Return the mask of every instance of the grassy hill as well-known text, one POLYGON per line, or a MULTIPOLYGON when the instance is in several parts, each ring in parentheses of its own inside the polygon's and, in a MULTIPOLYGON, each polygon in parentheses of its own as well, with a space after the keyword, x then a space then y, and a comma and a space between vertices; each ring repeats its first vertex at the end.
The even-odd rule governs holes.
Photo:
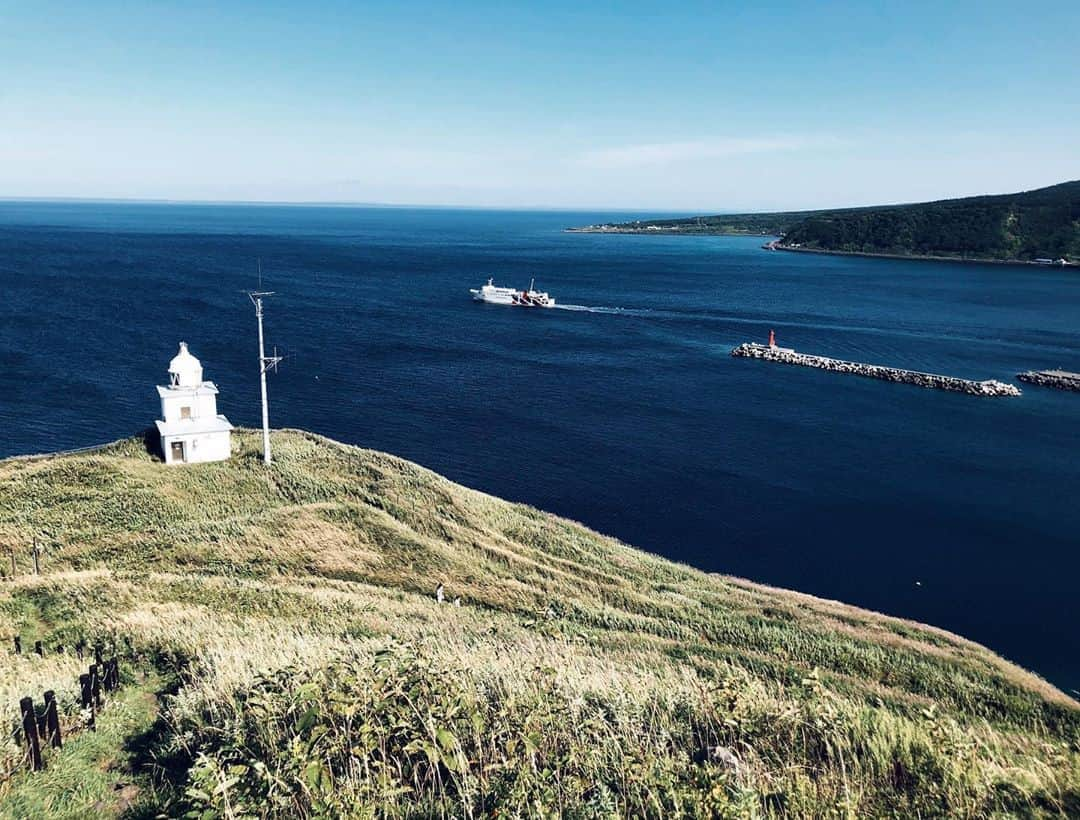
POLYGON ((825 251, 1016 261, 1032 261, 1039 258, 1061 259, 1080 262, 1080 180, 1040 189, 1012 194, 949 199, 929 203, 815 211, 701 217, 688 219, 647 221, 589 228, 622 232, 701 233, 767 233, 783 236, 782 246, 825 251))
MULTIPOLYGON (((257 434, 240 430, 231 462, 166 469, 134 438, 91 453, 0 461, 0 544, 17 547, 23 571, 30 542, 47 543, 41 576, 23 574, 0 585, 0 640, 71 644, 81 636, 133 646, 125 666, 126 694, 97 735, 72 741, 41 776, 19 772, 21 750, 8 738, 0 748, 0 816, 113 814, 219 816, 832 816, 959 817, 1080 815, 1080 706, 1056 689, 976 644, 937 629, 794 593, 701 572, 630 548, 569 521, 464 488, 406 461, 297 431, 275 432, 275 463, 268 469, 259 461, 257 434), (433 597, 437 584, 445 584, 446 604, 433 597)), ((22 655, 0 654, 0 716, 12 726, 19 695, 54 688, 66 716, 74 713, 72 678, 81 665, 70 654, 22 655)))

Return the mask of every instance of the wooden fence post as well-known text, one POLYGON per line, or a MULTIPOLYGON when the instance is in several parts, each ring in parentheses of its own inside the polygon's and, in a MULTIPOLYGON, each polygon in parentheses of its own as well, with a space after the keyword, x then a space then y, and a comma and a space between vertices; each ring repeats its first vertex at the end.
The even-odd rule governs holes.
POLYGON ((79 675, 81 707, 86 713, 88 727, 93 731, 96 731, 95 712, 93 704, 91 675, 87 673, 79 675))
POLYGON ((15 654, 21 654, 22 650, 21 636, 14 636, 14 650, 15 654))
POLYGON ((89 667, 89 673, 91 681, 92 698, 95 708, 99 710, 102 705, 101 686, 99 666, 95 664, 89 667))
POLYGON ((45 710, 45 718, 46 734, 52 747, 57 749, 62 748, 61 731, 58 715, 58 712, 54 690, 49 690, 44 692, 45 710))
POLYGON ((32 551, 33 558, 34 574, 39 575, 40 573, 39 554, 39 547, 35 544, 32 551))
POLYGON ((27 743, 31 766, 34 771, 41 771, 42 763, 37 728, 37 723, 34 712, 32 697, 23 697, 20 702, 23 730, 27 743))
POLYGON ((42 643, 40 640, 35 641, 34 651, 39 657, 43 657, 44 653, 42 643))

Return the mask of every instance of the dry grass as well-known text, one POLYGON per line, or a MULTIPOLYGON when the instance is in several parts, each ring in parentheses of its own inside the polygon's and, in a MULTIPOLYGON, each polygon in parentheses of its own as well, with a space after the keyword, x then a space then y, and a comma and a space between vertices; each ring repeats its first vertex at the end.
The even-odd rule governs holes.
MULTIPOLYGON (((916 815, 1058 814, 1080 812, 1080 708, 1048 683, 957 635, 830 601, 705 573, 646 554, 562 519, 463 488, 411 463, 292 430, 275 433, 275 465, 267 471, 256 456, 257 436, 241 430, 229 463, 166 470, 133 439, 90 454, 0 462, 0 541, 25 550, 34 532, 51 534, 44 575, 0 587, 0 639, 118 635, 182 667, 186 685, 167 707, 172 733, 161 741, 183 754, 184 806, 281 814, 555 814, 750 815, 916 815), (439 582, 462 607, 433 601, 439 582), (312 686, 326 693, 312 717, 312 686)), ((1 715, 25 689, 62 688, 65 660, 6 660, 1 715)))

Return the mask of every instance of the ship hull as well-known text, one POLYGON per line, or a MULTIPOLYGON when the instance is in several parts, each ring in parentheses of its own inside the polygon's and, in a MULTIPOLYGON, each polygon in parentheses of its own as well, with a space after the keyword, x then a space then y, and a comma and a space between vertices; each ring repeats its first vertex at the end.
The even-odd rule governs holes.
POLYGON ((488 285, 483 288, 470 290, 474 301, 500 305, 526 307, 550 308, 555 306, 555 301, 546 294, 533 291, 519 291, 509 288, 499 288, 488 285))

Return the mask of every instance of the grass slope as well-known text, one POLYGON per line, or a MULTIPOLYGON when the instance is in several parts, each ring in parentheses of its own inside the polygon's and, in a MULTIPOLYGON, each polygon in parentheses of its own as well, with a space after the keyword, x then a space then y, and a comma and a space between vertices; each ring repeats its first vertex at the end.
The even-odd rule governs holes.
MULTIPOLYGON (((275 432, 275 465, 261 465, 257 434, 239 430, 230 462, 166 469, 134 438, 92 453, 0 461, 0 545, 15 546, 23 557, 34 536, 49 533, 43 576, 21 576, 0 586, 0 638, 70 642, 81 636, 126 638, 184 684, 164 705, 155 744, 158 811, 229 816, 613 816, 900 816, 1077 815, 1080 811, 1080 707, 1056 689, 976 644, 937 629, 806 596, 700 572, 627 547, 566 520, 463 488, 409 462, 298 431, 275 432), (459 606, 433 600, 440 581, 459 606)), ((11 725, 20 695, 54 687, 66 711, 71 712, 73 659, 0 656, 0 716, 11 725)), ((0 748, 3 771, 17 767, 19 751, 11 742, 0 748)), ((17 777, 4 785, 10 802, 33 780, 17 777)))
POLYGON ((24 769, 14 775, 0 792, 0 818, 83 818, 97 816, 114 816, 126 812, 135 816, 144 806, 147 817, 155 814, 152 796, 141 795, 142 777, 133 777, 132 767, 139 755, 138 740, 150 730, 156 714, 155 687, 159 682, 156 675, 144 680, 139 680, 121 690, 98 716, 96 732, 84 731, 69 735, 61 752, 45 751, 46 767, 42 773, 32 773, 24 769))

